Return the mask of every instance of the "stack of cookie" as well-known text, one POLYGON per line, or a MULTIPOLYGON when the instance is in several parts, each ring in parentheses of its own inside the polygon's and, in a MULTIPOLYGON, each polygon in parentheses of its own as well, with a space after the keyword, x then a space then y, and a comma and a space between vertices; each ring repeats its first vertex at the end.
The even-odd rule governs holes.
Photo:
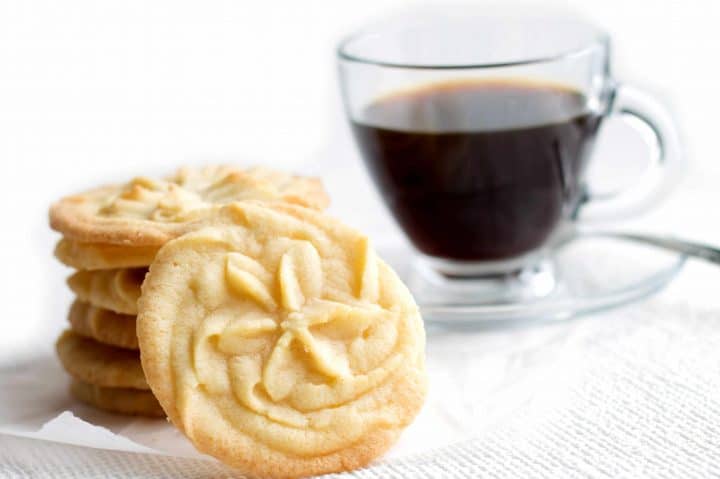
POLYGON ((102 187, 64 198, 50 208, 50 225, 63 235, 56 247, 55 254, 60 261, 77 270, 67 281, 76 298, 68 314, 70 328, 58 338, 57 351, 62 365, 72 377, 71 392, 79 400, 105 410, 120 413, 160 417, 166 415, 150 389, 141 366, 136 329, 136 318, 142 282, 159 249, 168 241, 200 227, 209 221, 222 205, 241 200, 289 203, 312 209, 323 209, 330 203, 320 181, 314 178, 299 177, 263 168, 242 169, 226 166, 184 168, 165 179, 136 178, 125 184, 102 187))
POLYGON ((293 478, 358 468, 385 452, 418 413, 425 399, 427 384, 424 362, 425 337, 420 311, 408 289, 389 266, 376 255, 367 237, 322 212, 329 201, 319 181, 266 170, 215 167, 183 170, 164 180, 137 178, 124 185, 101 188, 60 200, 50 211, 51 226, 63 234, 55 254, 60 260, 78 270, 67 281, 78 298, 70 310, 70 327, 57 342, 58 356, 72 378, 72 394, 82 401, 110 411, 151 416, 165 416, 200 450, 252 476, 293 478))

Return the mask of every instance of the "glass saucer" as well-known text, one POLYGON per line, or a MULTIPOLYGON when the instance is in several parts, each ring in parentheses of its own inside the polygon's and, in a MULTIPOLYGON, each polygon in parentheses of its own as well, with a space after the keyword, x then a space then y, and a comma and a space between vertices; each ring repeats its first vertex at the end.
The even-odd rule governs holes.
POLYGON ((448 327, 494 328, 563 320, 609 309, 648 297, 668 284, 683 267, 687 257, 623 239, 577 236, 550 253, 548 258, 529 270, 507 278, 502 284, 494 283, 489 291, 484 280, 452 278, 436 273, 425 263, 407 252, 402 253, 397 250, 380 250, 382 256, 389 261, 409 287, 420 307, 424 319, 427 323, 448 327), (535 294, 520 297, 513 292, 527 289, 530 280, 535 294))

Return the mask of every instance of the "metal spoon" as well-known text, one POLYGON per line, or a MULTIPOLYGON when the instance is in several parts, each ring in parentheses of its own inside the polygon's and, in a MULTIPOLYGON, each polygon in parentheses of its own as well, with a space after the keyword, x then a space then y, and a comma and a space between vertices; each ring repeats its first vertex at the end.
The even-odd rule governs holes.
POLYGON ((655 235, 642 233, 643 234, 623 232, 593 231, 581 231, 578 236, 594 236, 623 239, 643 243, 673 251, 692 257, 703 259, 711 263, 720 264, 720 248, 709 245, 668 237, 663 237, 655 235))

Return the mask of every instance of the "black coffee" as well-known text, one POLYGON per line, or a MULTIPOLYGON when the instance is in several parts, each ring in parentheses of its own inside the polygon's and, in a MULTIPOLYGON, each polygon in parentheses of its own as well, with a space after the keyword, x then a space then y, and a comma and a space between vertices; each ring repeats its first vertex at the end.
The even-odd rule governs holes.
POLYGON ((586 99, 580 92, 553 85, 499 80, 445 83, 387 97, 367 107, 359 120, 353 122, 353 130, 369 170, 394 216, 416 247, 426 255, 461 260, 500 260, 515 257, 541 246, 563 218, 570 216, 581 199, 582 189, 581 179, 600 120, 597 114, 588 112, 586 99))

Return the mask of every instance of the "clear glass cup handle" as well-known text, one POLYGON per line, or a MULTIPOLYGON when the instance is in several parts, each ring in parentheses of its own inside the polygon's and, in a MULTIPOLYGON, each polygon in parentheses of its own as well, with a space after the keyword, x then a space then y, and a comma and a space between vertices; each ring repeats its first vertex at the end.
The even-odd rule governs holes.
POLYGON ((672 117, 666 108, 651 96, 635 88, 623 84, 615 87, 608 114, 609 116, 618 115, 632 122, 639 121, 647 125, 654 135, 655 143, 647 146, 655 151, 649 165, 632 186, 615 193, 595 195, 589 192, 580 207, 578 218, 582 223, 611 221, 641 214, 653 208, 662 199, 667 196, 672 188, 678 183, 686 162, 682 154, 680 140, 672 117))

